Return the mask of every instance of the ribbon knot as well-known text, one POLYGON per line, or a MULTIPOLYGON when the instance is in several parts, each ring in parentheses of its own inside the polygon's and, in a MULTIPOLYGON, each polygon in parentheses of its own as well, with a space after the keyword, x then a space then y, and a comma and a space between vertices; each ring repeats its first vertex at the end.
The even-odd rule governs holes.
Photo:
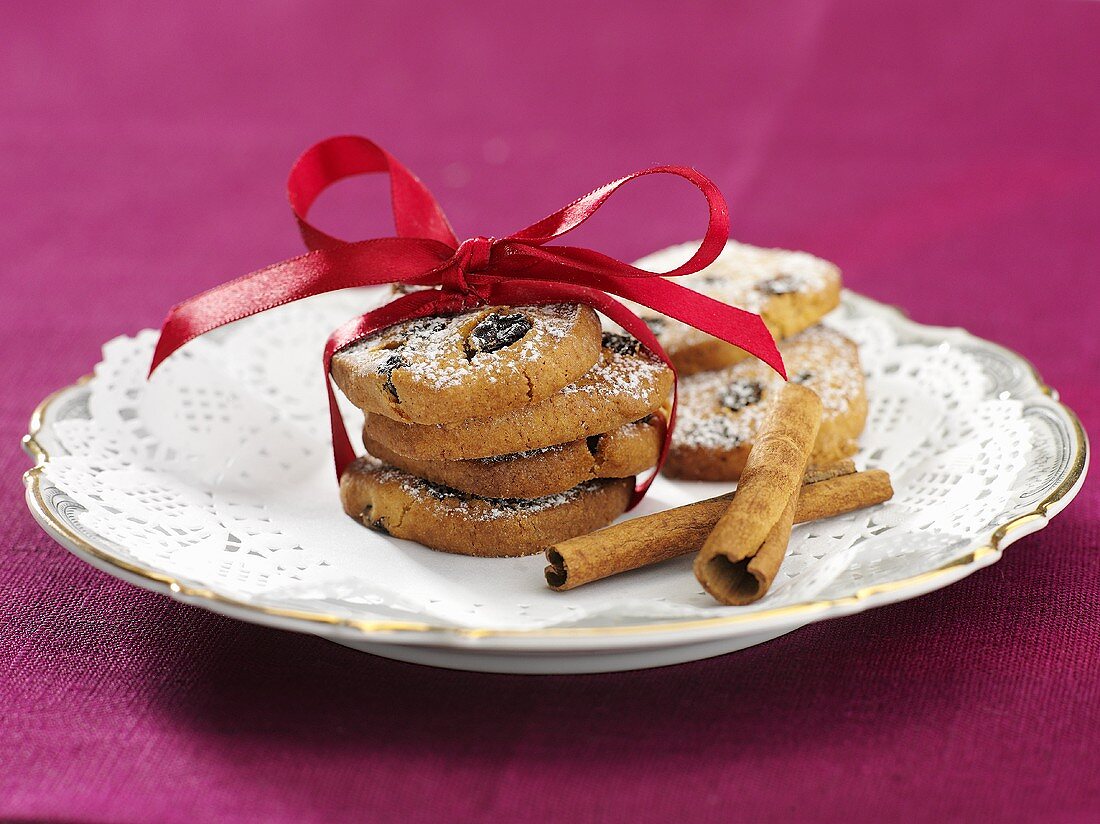
POLYGON ((491 237, 477 236, 465 240, 461 243, 456 251, 455 256, 461 267, 467 273, 475 273, 482 272, 487 268, 496 239, 491 237))
MULTIPOLYGON (((782 361, 770 333, 759 316, 716 301, 666 279, 702 270, 718 257, 728 236, 728 209, 714 182, 690 167, 658 166, 612 181, 537 222, 502 239, 478 236, 459 242, 438 202, 417 177, 381 147, 363 137, 339 136, 315 144, 294 163, 288 181, 288 199, 309 252, 243 276, 180 303, 167 314, 149 372, 185 343, 222 325, 313 295, 345 288, 397 283, 430 288, 416 289, 341 326, 330 335, 323 356, 337 476, 356 458, 328 374, 334 352, 390 325, 422 317, 451 314, 481 305, 587 304, 621 325, 672 368, 672 364, 647 324, 610 294, 644 305, 748 351, 785 375, 782 361), (591 249, 549 244, 589 220, 612 194, 627 183, 650 174, 666 174, 688 180, 705 196, 710 211, 707 229, 699 248, 686 263, 664 274, 642 270, 591 249), (318 196, 332 184, 349 176, 379 172, 389 174, 396 236, 347 243, 315 228, 305 218, 318 196)), ((664 461, 675 420, 675 395, 657 468, 664 461)), ((639 501, 652 481, 653 476, 637 485, 633 503, 639 501)))
POLYGON ((451 291, 482 300, 487 299, 487 287, 470 283, 466 276, 485 273, 489 268, 492 253, 496 238, 477 236, 465 240, 458 246, 450 263, 443 271, 441 277, 441 286, 444 291, 451 291))

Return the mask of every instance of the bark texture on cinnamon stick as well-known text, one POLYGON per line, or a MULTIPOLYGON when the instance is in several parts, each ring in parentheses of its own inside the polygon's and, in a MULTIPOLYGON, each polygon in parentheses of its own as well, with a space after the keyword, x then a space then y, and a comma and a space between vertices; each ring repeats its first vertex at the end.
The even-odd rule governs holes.
MULTIPOLYGON (((557 544, 545 550, 549 565, 544 569, 548 585, 558 591, 564 591, 617 574, 697 552, 728 507, 734 496, 732 492, 720 496, 622 522, 557 544)), ((846 465, 809 470, 800 491, 794 521, 800 523, 831 517, 885 502, 894 495, 889 476, 883 469, 856 472, 850 461, 846 465)))
POLYGON ((841 476, 856 473, 855 463, 850 459, 846 459, 831 464, 823 465, 812 465, 808 467, 803 478, 803 485, 811 484, 832 479, 841 476))
POLYGON ((802 385, 789 383, 784 386, 765 417, 732 501, 704 543, 693 565, 694 574, 706 591, 722 603, 732 605, 748 604, 761 598, 768 590, 784 557, 789 540, 798 496, 821 421, 822 405, 817 394, 802 385))

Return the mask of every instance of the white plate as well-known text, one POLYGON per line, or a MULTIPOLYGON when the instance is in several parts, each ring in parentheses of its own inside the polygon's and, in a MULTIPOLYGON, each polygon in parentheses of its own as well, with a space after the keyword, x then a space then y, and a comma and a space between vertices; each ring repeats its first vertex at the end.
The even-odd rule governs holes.
MULTIPOLYGON (((1080 423, 1019 355, 958 330, 917 325, 894 310, 851 293, 826 321, 857 340, 868 379, 870 414, 858 461, 890 470, 897 495, 881 507, 798 527, 772 592, 752 607, 720 607, 699 591, 687 557, 562 593, 545 588, 542 558, 482 559, 451 556, 365 530, 340 512, 331 471, 319 354, 326 332, 378 299, 378 293, 352 291, 295 304, 237 324, 189 344, 148 383, 143 379, 156 336, 152 331, 108 342, 94 376, 51 395, 36 411, 24 444, 37 463, 25 476, 29 509, 53 538, 89 563, 124 580, 236 618, 317 635, 379 655, 445 667, 515 673, 600 672, 659 666, 732 652, 818 621, 913 597, 944 586, 996 561, 1007 544, 1042 527, 1074 497, 1089 463, 1087 441, 1080 423)), ((639 511, 648 512, 716 494, 723 485, 658 481, 639 511)), ((347 410, 352 432, 358 413, 347 410)))

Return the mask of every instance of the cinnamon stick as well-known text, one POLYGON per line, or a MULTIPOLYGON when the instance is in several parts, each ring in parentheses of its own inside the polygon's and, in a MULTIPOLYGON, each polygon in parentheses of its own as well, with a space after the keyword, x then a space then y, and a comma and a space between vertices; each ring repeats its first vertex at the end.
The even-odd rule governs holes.
POLYGON ((892 498, 894 492, 887 471, 875 469, 844 475, 826 481, 805 485, 799 494, 794 523, 800 523, 826 518, 882 503, 892 498))
POLYGON ((856 469, 853 460, 842 460, 833 464, 823 465, 812 465, 808 467, 803 478, 803 485, 816 483, 841 476, 855 473, 856 469))
POLYGON ((786 550, 793 522, 798 493, 821 422, 822 404, 817 394, 803 385, 789 383, 784 385, 765 417, 738 483, 737 493, 703 545, 693 564, 694 574, 706 591, 722 603, 736 605, 751 603, 764 595, 773 581, 786 550))
MULTIPOLYGON (((626 521, 555 545, 545 550, 549 564, 545 569, 547 583, 553 590, 564 591, 620 573, 698 552, 715 525, 726 511, 736 494, 732 492, 712 498, 626 521)), ((890 499, 893 493, 888 473, 881 470, 856 472, 850 461, 829 467, 812 468, 806 473, 793 520, 798 523, 826 518, 878 504, 890 499)))

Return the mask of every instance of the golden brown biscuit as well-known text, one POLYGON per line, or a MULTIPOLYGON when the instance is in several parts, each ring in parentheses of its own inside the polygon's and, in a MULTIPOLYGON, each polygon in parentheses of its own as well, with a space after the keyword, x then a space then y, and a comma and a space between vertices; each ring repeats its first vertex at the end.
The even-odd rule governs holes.
POLYGON ((450 316, 422 318, 395 324, 337 352, 331 363, 332 378, 353 404, 368 412, 411 423, 428 424, 449 422, 484 414, 502 412, 538 402, 580 377, 595 363, 600 353, 601 329, 599 318, 590 307, 574 304, 555 304, 543 306, 487 307, 450 316))
POLYGON ((611 431, 627 423, 639 420, 660 408, 671 391, 673 378, 671 370, 630 336, 604 333, 602 354, 596 364, 579 379, 539 403, 499 414, 434 425, 406 424, 375 414, 367 414, 363 440, 377 443, 395 452, 417 460, 450 460, 480 458, 530 451, 611 431))
MULTIPOLYGON (((740 475, 758 429, 774 394, 784 384, 780 376, 755 358, 718 371, 701 373, 680 381, 677 423, 664 471, 669 477, 700 480, 736 480, 740 475)), ((852 455, 857 449, 856 441, 865 424, 867 408, 864 380, 856 345, 840 333, 819 324, 778 345, 790 379, 816 391, 821 398, 824 414, 810 461, 822 466, 852 455)))
MULTIPOLYGON (((700 272, 675 278, 675 282, 728 304, 759 314, 776 340, 783 340, 815 324, 839 303, 841 287, 840 270, 831 263, 803 252, 760 248, 730 240, 716 260, 700 272)), ((681 377, 730 365, 749 357, 745 351, 645 307, 638 307, 639 314, 651 328, 675 365, 681 377)), ((685 244, 664 249, 638 261, 635 265, 653 271, 669 270, 684 261, 697 244, 685 244)))
POLYGON ((552 544, 606 526, 627 508, 633 489, 633 478, 589 480, 562 493, 534 499, 492 499, 455 492, 364 456, 353 463, 341 478, 341 500, 346 513, 372 528, 396 537, 417 541, 429 547, 453 553, 489 557, 508 557, 535 553, 552 544))
POLYGON ((596 478, 618 478, 637 475, 656 464, 664 434, 664 420, 658 413, 639 421, 627 424, 607 433, 530 451, 493 457, 463 460, 418 460, 404 456, 373 440, 365 439, 366 450, 385 463, 432 482, 463 492, 490 498, 536 498, 565 491, 584 481, 596 478))

